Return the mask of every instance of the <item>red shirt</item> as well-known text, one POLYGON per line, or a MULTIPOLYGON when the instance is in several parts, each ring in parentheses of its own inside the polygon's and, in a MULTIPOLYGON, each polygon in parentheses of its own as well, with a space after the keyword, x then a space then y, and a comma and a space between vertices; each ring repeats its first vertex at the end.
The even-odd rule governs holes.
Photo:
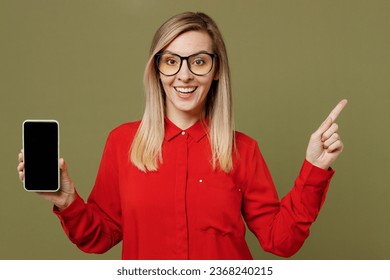
POLYGON ((162 148, 163 162, 156 172, 140 172, 129 160, 129 150, 140 122, 123 124, 112 131, 108 137, 94 187, 86 204, 78 195, 74 202, 61 212, 55 210, 69 239, 82 250, 91 253, 103 253, 122 240, 122 259, 252 259, 245 238, 245 223, 256 236, 262 248, 279 256, 289 257, 298 251, 309 234, 309 227, 315 220, 322 204, 334 170, 322 170, 305 161, 291 191, 280 202, 270 174, 256 141, 241 133, 236 132, 236 142, 239 155, 234 157, 234 170, 227 174, 219 170, 213 171, 211 164, 211 149, 205 128, 200 121, 184 131, 166 119, 165 138, 162 148))

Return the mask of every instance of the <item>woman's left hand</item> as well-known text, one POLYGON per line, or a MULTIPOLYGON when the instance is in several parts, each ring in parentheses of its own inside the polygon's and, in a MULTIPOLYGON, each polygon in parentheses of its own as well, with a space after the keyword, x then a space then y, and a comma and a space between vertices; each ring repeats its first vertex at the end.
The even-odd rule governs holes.
POLYGON ((307 149, 306 156, 306 160, 312 164, 323 169, 328 169, 333 161, 334 162, 343 150, 344 146, 342 142, 338 133, 338 125, 334 122, 338 116, 347 104, 347 100, 341 100, 331 112, 327 118, 315 132, 311 136, 307 149))

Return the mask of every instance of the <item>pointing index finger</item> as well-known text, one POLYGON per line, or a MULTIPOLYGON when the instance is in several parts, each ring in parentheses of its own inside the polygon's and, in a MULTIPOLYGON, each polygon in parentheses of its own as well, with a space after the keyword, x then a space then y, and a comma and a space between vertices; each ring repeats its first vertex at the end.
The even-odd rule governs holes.
POLYGON ((332 119, 332 122, 334 122, 337 118, 346 105, 347 105, 348 101, 345 99, 344 99, 340 101, 330 113, 328 117, 332 119))

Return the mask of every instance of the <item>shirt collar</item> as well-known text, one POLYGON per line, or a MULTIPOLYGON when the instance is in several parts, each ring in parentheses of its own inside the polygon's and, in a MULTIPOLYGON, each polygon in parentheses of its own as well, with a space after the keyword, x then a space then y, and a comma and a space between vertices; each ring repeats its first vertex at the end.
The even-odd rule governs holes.
POLYGON ((203 120, 205 121, 199 120, 194 124, 190 127, 185 130, 183 130, 178 127, 170 120, 166 117, 165 118, 165 139, 166 141, 170 141, 179 135, 180 135, 184 132, 187 134, 197 142, 199 142, 203 137, 207 135, 208 131, 208 119, 203 120))

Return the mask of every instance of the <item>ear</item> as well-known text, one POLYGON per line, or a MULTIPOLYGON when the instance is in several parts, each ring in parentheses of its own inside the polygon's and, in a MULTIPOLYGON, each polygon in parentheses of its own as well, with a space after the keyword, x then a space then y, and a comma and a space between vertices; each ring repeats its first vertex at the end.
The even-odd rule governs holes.
POLYGON ((220 69, 219 62, 216 62, 214 66, 215 66, 214 69, 215 73, 214 74, 213 80, 218 81, 219 79, 220 73, 220 69))
POLYGON ((213 79, 214 81, 218 81, 219 79, 219 71, 215 71, 217 72, 215 73, 213 79))

